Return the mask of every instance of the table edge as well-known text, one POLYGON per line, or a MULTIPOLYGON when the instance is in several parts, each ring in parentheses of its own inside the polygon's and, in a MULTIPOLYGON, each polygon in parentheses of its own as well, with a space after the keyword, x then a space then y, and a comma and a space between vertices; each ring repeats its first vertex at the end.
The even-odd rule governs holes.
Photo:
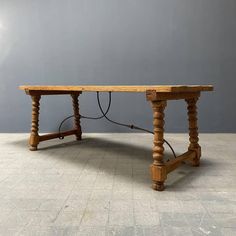
POLYGON ((180 92, 196 92, 213 91, 214 89, 213 85, 129 85, 80 85, 76 86, 70 85, 66 86, 60 85, 23 85, 19 86, 20 91, 21 90, 30 91, 41 91, 74 92, 97 92, 95 91, 106 92, 110 91, 113 92, 139 92, 156 91, 157 93, 180 92))

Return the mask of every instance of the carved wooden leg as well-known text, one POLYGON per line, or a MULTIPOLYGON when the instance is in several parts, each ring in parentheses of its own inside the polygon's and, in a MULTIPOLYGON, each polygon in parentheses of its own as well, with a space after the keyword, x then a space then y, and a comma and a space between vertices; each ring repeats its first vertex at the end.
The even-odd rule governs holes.
POLYGON ((153 115, 154 135, 153 160, 154 159, 153 163, 151 166, 151 173, 153 182, 152 189, 160 191, 164 190, 164 181, 166 180, 167 176, 165 163, 163 161, 164 145, 163 147, 164 141, 164 110, 166 106, 166 101, 152 101, 153 115))
POLYGON ((189 140, 190 142, 189 147, 188 149, 196 152, 196 156, 193 160, 192 164, 194 165, 192 166, 199 166, 200 162, 201 152, 201 148, 199 144, 198 143, 199 140, 198 135, 197 115, 197 103, 198 97, 195 98, 187 99, 186 100, 188 107, 187 106, 188 110, 189 130, 189 140))
POLYGON ((32 151, 36 151, 39 143, 39 136, 38 132, 39 124, 39 118, 40 100, 41 96, 39 95, 34 95, 36 96, 31 96, 32 100, 32 118, 31 133, 29 141, 30 148, 28 148, 32 151))
POLYGON ((81 140, 82 138, 82 134, 80 122, 79 106, 78 98, 79 94, 71 94, 72 98, 73 105, 74 115, 74 123, 76 130, 77 128, 76 138, 77 140, 81 140))

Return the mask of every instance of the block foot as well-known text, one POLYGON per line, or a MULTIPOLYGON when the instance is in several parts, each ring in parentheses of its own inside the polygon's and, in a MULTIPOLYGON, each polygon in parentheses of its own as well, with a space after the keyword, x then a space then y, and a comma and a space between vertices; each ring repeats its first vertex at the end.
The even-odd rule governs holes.
POLYGON ((152 188, 154 190, 159 191, 163 191, 165 189, 164 182, 158 181, 153 181, 152 188))
POLYGON ((31 151, 37 151, 38 147, 37 149, 37 146, 30 146, 29 149, 31 151))

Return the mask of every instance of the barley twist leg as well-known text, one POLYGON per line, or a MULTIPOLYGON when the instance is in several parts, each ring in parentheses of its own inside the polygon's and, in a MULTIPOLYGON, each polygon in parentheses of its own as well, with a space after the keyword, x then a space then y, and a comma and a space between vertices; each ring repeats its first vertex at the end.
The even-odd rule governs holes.
POLYGON ((164 110, 166 106, 166 101, 152 101, 153 115, 154 136, 153 158, 153 163, 151 166, 151 171, 153 183, 152 188, 155 190, 161 191, 164 190, 164 180, 165 182, 167 176, 165 164, 163 160, 164 150, 164 145, 163 147, 164 141, 164 110))
POLYGON ((32 100, 32 120, 31 129, 31 133, 29 141, 30 148, 28 148, 32 151, 36 151, 39 143, 39 136, 38 132, 39 128, 39 118, 40 100, 41 96, 39 95, 34 95, 36 96, 31 96, 32 100))
POLYGON ((82 139, 82 134, 80 122, 79 105, 78 99, 79 95, 80 94, 71 94, 73 104, 74 116, 74 125, 77 130, 76 135, 75 133, 77 141, 82 139))
POLYGON ((200 162, 201 152, 201 148, 199 144, 198 143, 199 139, 198 136, 197 111, 197 105, 198 97, 195 98, 187 99, 186 98, 188 112, 189 130, 189 140, 190 142, 189 147, 188 149, 196 152, 196 156, 193 160, 192 164, 194 165, 192 166, 199 166, 200 162))

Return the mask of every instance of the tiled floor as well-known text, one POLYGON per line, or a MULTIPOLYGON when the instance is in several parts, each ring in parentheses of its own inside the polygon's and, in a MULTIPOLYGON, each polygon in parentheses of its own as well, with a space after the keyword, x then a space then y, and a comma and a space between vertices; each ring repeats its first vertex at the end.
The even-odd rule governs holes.
MULTIPOLYGON (((149 170, 149 166, 152 162, 151 150, 152 146, 152 136, 148 134, 133 134, 85 134, 83 140, 79 142, 74 141, 74 137, 66 137, 63 141, 57 140, 50 141, 40 144, 40 150, 33 152, 28 151, 27 146, 28 134, 0 134, 0 235, 6 236, 11 235, 105 235, 109 236, 116 235, 130 236, 175 235, 187 236, 192 235, 236 235, 236 135, 230 134, 201 134, 200 139, 203 153, 201 167, 195 168, 185 164, 174 172, 169 175, 164 192, 152 191, 149 170)), ((189 137, 185 134, 169 134, 165 137, 172 144, 178 155, 186 150, 189 137)), ((167 158, 172 158, 167 146, 167 158)))

